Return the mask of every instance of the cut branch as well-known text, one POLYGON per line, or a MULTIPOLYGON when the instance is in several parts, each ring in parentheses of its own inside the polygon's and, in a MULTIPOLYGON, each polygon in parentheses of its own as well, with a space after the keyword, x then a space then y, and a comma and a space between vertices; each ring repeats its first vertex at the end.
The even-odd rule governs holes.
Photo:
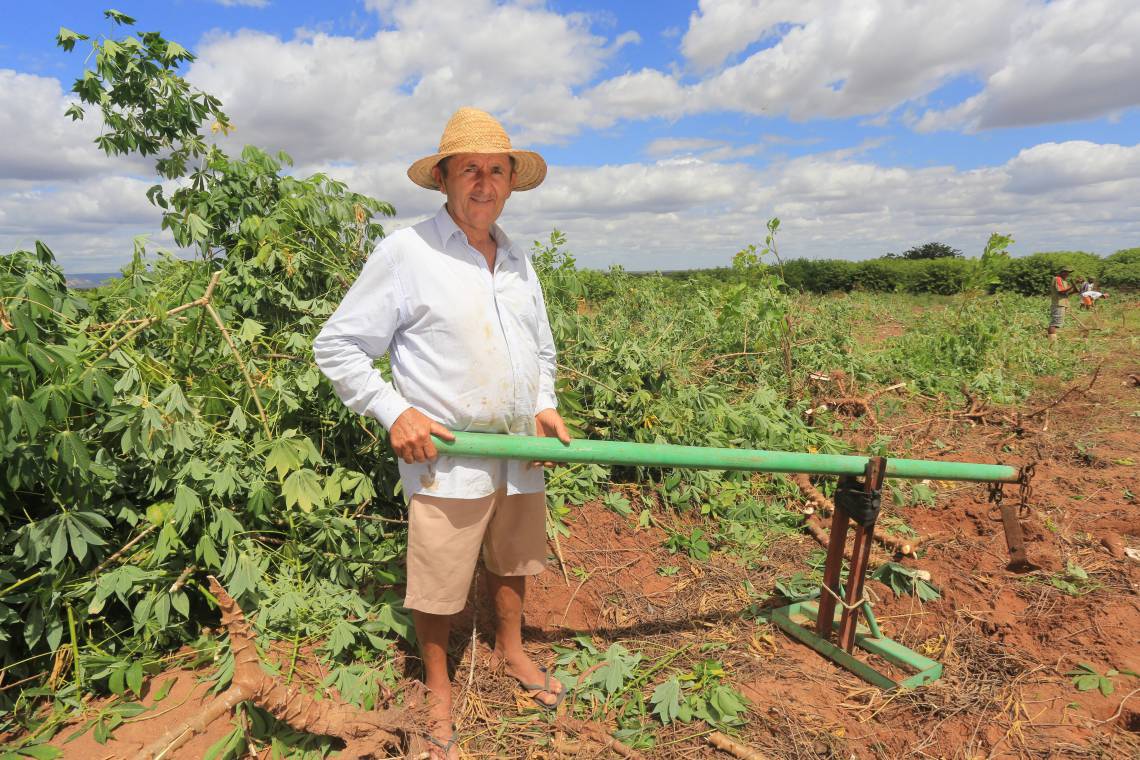
POLYGON ((272 436, 269 426, 266 413, 258 395, 256 388, 241 355, 231 337, 220 316, 211 303, 207 302, 203 305, 221 332, 230 350, 250 392, 259 415, 266 438, 271 440, 272 436))
POLYGON ((134 546, 157 529, 160 525, 156 523, 150 525, 134 538, 129 541, 118 550, 108 557, 93 570, 91 575, 96 575, 110 565, 118 560, 128 551, 134 546))
POLYGON ((131 329, 112 344, 99 358, 104 359, 108 357, 120 346, 151 325, 166 317, 172 316, 194 307, 208 305, 221 274, 220 270, 215 272, 211 278, 203 295, 198 298, 168 310, 161 316, 148 317, 139 321, 131 329))

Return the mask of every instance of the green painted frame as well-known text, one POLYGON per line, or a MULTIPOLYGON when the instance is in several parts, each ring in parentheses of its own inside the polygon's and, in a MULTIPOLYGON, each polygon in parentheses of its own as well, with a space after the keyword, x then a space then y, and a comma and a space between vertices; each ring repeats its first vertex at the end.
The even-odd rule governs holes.
MULTIPOLYGON (((817 602, 811 601, 799 601, 771 611, 771 619, 780 629, 824 656, 870 683, 886 690, 919 688, 939 679, 943 671, 943 664, 926 657, 886 637, 876 637, 872 635, 870 629, 863 625, 856 626, 855 646, 915 673, 897 682, 834 644, 818 636, 810 626, 816 621, 818 614, 817 602)), ((833 628, 838 630, 838 618, 833 623, 833 628)))

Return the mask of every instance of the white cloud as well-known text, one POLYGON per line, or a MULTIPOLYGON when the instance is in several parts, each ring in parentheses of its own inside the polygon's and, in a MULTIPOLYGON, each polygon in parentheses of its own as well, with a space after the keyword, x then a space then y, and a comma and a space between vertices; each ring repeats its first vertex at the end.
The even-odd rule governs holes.
POLYGON ((64 181, 52 184, 27 187, 25 183, 0 183, 0 252, 31 248, 37 239, 46 243, 69 271, 115 271, 131 258, 133 236, 153 231, 156 241, 170 245, 169 237, 158 235, 159 213, 146 199, 145 192, 152 182, 113 175, 64 181))
POLYGON ((472 0, 461 4, 389 2, 371 4, 391 24, 372 38, 362 40, 312 33, 287 41, 253 31, 211 35, 203 41, 188 77, 202 88, 220 96, 239 129, 237 138, 268 146, 292 146, 300 160, 368 160, 381 155, 411 158, 433 150, 446 118, 461 105, 474 105, 502 116, 517 143, 562 139, 576 133, 591 116, 572 92, 590 82, 612 51, 604 38, 593 34, 582 16, 558 14, 537 5, 472 0))
POLYGON ((1010 179, 1007 189, 1013 192, 1025 194, 1039 194, 1084 187, 1089 188, 1100 184, 1134 180, 1140 176, 1140 146, 1125 147, 1120 145, 1100 144, 1084 141, 1071 141, 1063 143, 1045 143, 1023 150, 1007 164, 1010 179))
POLYGON ((708 74, 686 88, 685 112, 726 109, 748 113, 785 114, 796 120, 861 116, 880 117, 909 103, 919 103, 921 112, 912 121, 918 129, 985 129, 1100 117, 1140 104, 1140 77, 1135 66, 1140 54, 1140 6, 1131 0, 966 0, 953 3, 914 3, 907 0, 851 0, 840 4, 823 0, 702 0, 699 12, 693 13, 680 50, 695 69, 704 73, 754 45, 760 47, 739 62, 708 74), (922 105, 921 100, 953 80, 979 80, 981 91, 964 102, 947 107, 922 105))
POLYGON ((1140 104, 1140 5, 1133 2, 1114 2, 1107 0, 1057 0, 1024 15, 1010 29, 1008 49, 999 64, 985 72, 985 86, 978 94, 951 108, 927 111, 916 123, 920 131, 963 128, 977 130, 1085 119, 1108 115, 1140 104))
POLYGON ((811 3, 774 3, 761 0, 700 0, 699 9, 691 14, 689 28, 682 38, 681 51, 698 69, 706 70, 720 65, 730 56, 740 52, 755 42, 760 42, 774 35, 779 24, 801 24, 810 20, 819 7, 813 8, 811 3))
MULTIPOLYGON (((869 258, 931 240, 941 240, 977 256, 992 231, 1013 232, 1016 252, 1078 248, 1108 254, 1140 237, 1140 171, 1140 146, 1106 146, 1076 141, 1037 146, 1000 165, 962 171, 946 165, 915 169, 875 165, 859 148, 805 156, 761 168, 689 158, 596 167, 552 167, 546 183, 533 191, 512 196, 501 223, 520 243, 545 238, 554 225, 568 233, 570 247, 583 265, 603 267, 616 262, 637 269, 725 266, 737 250, 764 237, 764 222, 771 216, 781 217, 780 250, 785 257, 869 258)), ((443 197, 403 182, 399 194, 407 211, 391 228, 408 224, 436 211, 443 197)), ((370 170, 330 168, 331 173, 362 189, 396 183, 404 167, 391 165, 370 170)))
POLYGON ((723 146, 722 141, 705 138, 658 138, 649 143, 643 151, 651 157, 661 157, 681 153, 687 153, 702 152, 723 146))
POLYGON ((836 3, 819 0, 782 0, 763 4, 742 2, 702 3, 702 13, 693 15, 682 49, 696 65, 711 65, 751 44, 767 40, 773 43, 756 51, 738 63, 713 74, 693 86, 695 101, 704 109, 725 108, 750 113, 786 114, 794 119, 837 118, 877 114, 928 93, 996 55, 1005 42, 1021 1, 967 0, 949 4, 917 4, 901 0, 870 0, 836 3))
POLYGON ((0 112, 0 179, 41 180, 88 176, 125 164, 105 157, 92 141, 99 134, 100 118, 96 112, 84 120, 74 123, 63 114, 72 99, 64 94, 59 80, 0 68, 0 102, 5 103, 0 112))
POLYGON ((763 147, 758 144, 736 146, 726 141, 706 138, 658 138, 649 143, 643 151, 652 158, 660 158, 672 156, 698 156, 704 161, 723 161, 756 155, 763 147))

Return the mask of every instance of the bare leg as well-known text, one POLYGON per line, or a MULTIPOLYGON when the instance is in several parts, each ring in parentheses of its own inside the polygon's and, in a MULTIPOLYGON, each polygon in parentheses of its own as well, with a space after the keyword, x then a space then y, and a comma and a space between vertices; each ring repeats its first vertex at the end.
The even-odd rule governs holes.
MULTIPOLYGON (((526 576, 499 576, 487 570, 485 574, 488 593, 492 600, 497 618, 494 654, 506 665, 507 672, 522 683, 535 684, 544 684, 545 676, 523 649, 521 627, 526 576)), ((560 691, 565 688, 554 678, 550 681, 553 692, 543 691, 536 694, 537 698, 547 704, 554 704, 560 691)))
MULTIPOLYGON (((425 674, 425 682, 431 694, 431 714, 435 722, 432 732, 433 737, 446 744, 452 735, 452 693, 447 661, 447 649, 451 623, 451 615, 439 615, 413 610, 413 620, 420 645, 425 674)), ((457 748, 453 747, 447 755, 448 760, 459 757, 457 748)), ((433 746, 433 758, 438 749, 433 746)))

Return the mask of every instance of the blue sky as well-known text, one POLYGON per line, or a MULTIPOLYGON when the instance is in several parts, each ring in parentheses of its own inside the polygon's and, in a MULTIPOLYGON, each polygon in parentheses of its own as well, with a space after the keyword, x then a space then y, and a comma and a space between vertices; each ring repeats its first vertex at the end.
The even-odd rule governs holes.
MULTIPOLYGON (((396 204, 394 228, 412 223, 437 208, 439 198, 414 187, 401 174, 411 160, 432 151, 447 115, 459 105, 482 106, 503 120, 516 142, 541 151, 552 167, 545 186, 511 199, 502 222, 517 237, 542 237, 555 225, 567 231, 574 253, 586 265, 648 269, 723 265, 735 251, 761 238, 765 218, 781 216, 783 251, 791 256, 865 258, 939 239, 976 256, 991 231, 1013 233, 1016 252, 1080 248, 1104 254, 1140 244, 1140 49, 1140 5, 1130 0, 966 0, 946 7, 895 0, 723 0, 613 3, 468 0, 339 0, 324 2, 178 0, 164 3, 120 2, 115 7, 199 54, 187 78, 222 99, 239 129, 232 147, 248 142, 294 154, 298 173, 328 169, 355 188, 396 204)), ((44 238, 71 272, 106 271, 129 260, 133 234, 151 233, 151 248, 170 244, 156 229, 157 216, 138 195, 152 181, 143 162, 103 159, 87 145, 97 124, 69 125, 61 115, 86 51, 64 54, 53 43, 60 25, 88 33, 113 32, 97 3, 13 3, 0 33, 0 95, 7 105, 0 126, 13 137, 0 152, 0 248, 7 250, 44 238)))

